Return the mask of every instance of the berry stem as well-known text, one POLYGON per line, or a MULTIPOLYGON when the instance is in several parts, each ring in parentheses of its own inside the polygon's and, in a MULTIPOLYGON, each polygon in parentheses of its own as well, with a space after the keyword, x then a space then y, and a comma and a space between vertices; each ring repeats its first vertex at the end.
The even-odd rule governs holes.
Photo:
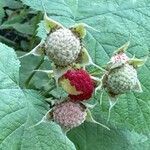
POLYGON ((100 70, 104 72, 106 71, 106 70, 99 66, 94 63, 91 64, 100 70))
POLYGON ((90 74, 94 76, 95 75, 99 75, 104 73, 102 72, 106 72, 106 69, 103 68, 107 68, 105 66, 100 68, 104 69, 103 70, 103 71, 98 68, 94 69, 88 72, 90 73, 90 74))
MULTIPOLYGON (((29 76, 25 82, 25 87, 28 88, 29 86, 29 84, 31 80, 35 74, 37 72, 33 71, 29 76)), ((39 69, 41 65, 42 65, 44 61, 44 57, 42 57, 42 58, 38 64, 35 68, 34 70, 35 70, 39 69)))
POLYGON ((100 95, 99 103, 101 107, 102 104, 103 96, 103 91, 100 95))

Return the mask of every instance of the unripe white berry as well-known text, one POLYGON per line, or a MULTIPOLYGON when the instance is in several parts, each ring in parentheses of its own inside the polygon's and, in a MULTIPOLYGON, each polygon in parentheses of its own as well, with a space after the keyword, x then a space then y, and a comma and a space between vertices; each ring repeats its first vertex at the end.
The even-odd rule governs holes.
POLYGON ((116 95, 125 93, 129 91, 132 91, 135 87, 137 83, 137 72, 134 67, 128 64, 126 64, 120 67, 115 68, 109 71, 105 78, 104 83, 105 87, 106 87, 108 92, 112 95, 116 95))
POLYGON ((81 48, 80 39, 70 30, 65 28, 61 28, 53 32, 47 37, 46 44, 46 54, 56 65, 61 66, 66 66, 72 63, 77 59, 79 54, 81 50, 81 48))

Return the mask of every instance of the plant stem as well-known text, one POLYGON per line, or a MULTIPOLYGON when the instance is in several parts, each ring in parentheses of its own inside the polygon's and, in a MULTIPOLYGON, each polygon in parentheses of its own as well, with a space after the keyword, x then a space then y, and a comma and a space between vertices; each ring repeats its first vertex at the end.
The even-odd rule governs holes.
MULTIPOLYGON (((28 88, 29 86, 29 84, 31 80, 35 74, 37 72, 33 71, 30 75, 25 82, 25 87, 28 88)), ((42 57, 42 58, 38 64, 35 68, 34 70, 35 70, 39 69, 42 64, 44 61, 44 57, 42 57)))

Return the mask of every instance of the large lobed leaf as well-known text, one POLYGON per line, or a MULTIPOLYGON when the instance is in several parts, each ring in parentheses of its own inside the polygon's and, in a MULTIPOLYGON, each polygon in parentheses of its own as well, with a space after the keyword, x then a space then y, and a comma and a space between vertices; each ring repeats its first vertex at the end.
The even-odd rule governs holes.
POLYGON ((46 150, 50 148, 52 150, 75 150, 73 143, 63 134, 59 126, 52 122, 39 124, 38 126, 33 126, 40 121, 45 114, 49 108, 44 99, 37 91, 21 89, 18 84, 19 84, 19 62, 13 49, 1 43, 0 44, 0 79, 1 83, 0 88, 0 149, 3 150, 46 150))
MULTIPOLYGON (((126 1, 122 0, 95 0, 91 1, 83 0, 78 1, 68 0, 61 0, 57 1, 49 0, 43 0, 44 7, 51 17, 58 21, 67 26, 74 25, 72 24, 82 22, 86 23, 99 31, 99 32, 94 31, 89 29, 86 37, 85 44, 96 64, 103 65, 107 63, 114 50, 122 45, 130 39, 131 44, 128 51, 129 57, 134 55, 139 58, 149 55, 150 39, 150 13, 149 9, 150 5, 149 1, 145 0, 130 0, 126 1)), ((139 78, 142 84, 143 92, 142 94, 133 93, 129 93, 121 96, 118 102, 114 108, 111 113, 110 124, 118 128, 133 130, 139 135, 144 134, 147 138, 144 143, 140 144, 135 144, 138 149, 143 149, 142 144, 146 146, 146 150, 150 148, 149 142, 150 134, 150 104, 149 100, 150 96, 150 84, 149 80, 150 68, 150 59, 149 56, 146 64, 142 68, 138 69, 139 78)), ((84 144, 91 145, 91 149, 98 149, 102 149, 97 147, 96 148, 92 148, 92 145, 98 144, 98 142, 105 145, 105 142, 97 140, 95 143, 95 138, 99 139, 104 133, 98 134, 99 130, 97 128, 93 128, 93 126, 88 125, 84 131, 83 131, 86 136, 83 136, 84 144), (89 135, 89 131, 97 133, 92 139, 86 137, 89 135)), ((97 115, 105 120, 107 119, 108 111, 108 98, 105 93, 103 102, 104 101, 103 105, 96 108, 93 112, 97 115)), ((32 2, 28 0, 21 0, 32 8, 38 10, 43 10, 41 3, 41 1, 33 0, 32 2)), ((78 140, 75 142, 78 149, 88 149, 86 145, 85 148, 81 148, 82 146, 81 140, 78 140)), ((72 132, 71 137, 72 139, 76 139, 76 133, 72 132)), ((123 136, 119 138, 117 143, 122 143, 118 141, 124 140, 124 133, 123 136)), ((116 132, 116 135, 110 133, 112 137, 118 137, 116 132)), ((99 101, 99 94, 94 98, 99 101)), ((39 32, 43 31, 40 25, 39 32)), ((124 149, 119 146, 118 144, 118 149, 124 149)), ((113 146, 114 141, 109 144, 113 146)), ((80 128, 76 130, 80 133, 80 128)), ((37 35, 41 37, 41 33, 37 35)), ((107 137, 106 138, 106 146, 107 144, 107 137)))

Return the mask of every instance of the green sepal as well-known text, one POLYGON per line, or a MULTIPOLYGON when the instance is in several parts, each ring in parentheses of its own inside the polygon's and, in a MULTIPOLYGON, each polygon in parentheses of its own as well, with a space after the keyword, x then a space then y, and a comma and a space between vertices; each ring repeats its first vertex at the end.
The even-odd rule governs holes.
POLYGON ((85 48, 82 48, 81 52, 78 59, 77 58, 77 63, 81 65, 79 66, 85 67, 87 65, 92 65, 99 69, 103 71, 104 71, 106 70, 97 65, 93 62, 91 57, 90 56, 88 52, 85 48))
POLYGON ((47 98, 45 100, 50 106, 50 107, 55 105, 55 104, 59 102, 59 100, 54 99, 51 97, 47 98))
POLYGON ((91 60, 92 61, 90 56, 85 48, 82 48, 78 58, 77 61, 78 65, 79 63, 81 67, 82 65, 83 67, 90 64, 91 60))
POLYGON ((90 104, 85 101, 81 101, 83 102, 79 102, 85 106, 85 108, 93 109, 97 104, 98 103, 92 104, 90 104))
POLYGON ((98 85, 95 89, 95 94, 97 94, 97 91, 101 91, 103 88, 103 82, 105 75, 105 74, 100 78, 94 77, 92 76, 91 78, 96 81, 97 81, 98 85))
POLYGON ((19 59, 30 55, 40 56, 45 55, 45 45, 43 39, 39 44, 28 53, 25 54, 25 55, 18 57, 19 59))
POLYGON ((80 24, 75 24, 74 26, 69 29, 80 38, 84 38, 86 36, 86 32, 85 25, 82 23, 78 23, 80 24))
POLYGON ((47 112, 41 120, 34 125, 29 127, 30 128, 34 128, 36 126, 41 125, 39 124, 47 122, 52 121, 52 109, 51 109, 48 111, 47 112))
POLYGON ((54 77, 56 82, 57 88, 58 86, 58 82, 59 78, 63 76, 63 74, 64 74, 70 69, 72 68, 69 66, 65 67, 61 67, 57 66, 54 64, 52 64, 52 70, 53 68, 54 77))
POLYGON ((60 77, 70 69, 72 68, 70 66, 66 67, 61 68, 63 67, 56 67, 53 63, 52 65, 52 70, 34 70, 34 71, 46 73, 47 74, 49 78, 54 78, 56 82, 56 86, 58 87, 58 81, 60 77))
POLYGON ((94 119, 90 110, 88 109, 85 111, 87 112, 86 121, 89 122, 97 124, 107 129, 108 130, 110 130, 108 127, 100 123, 95 120, 94 119))
POLYGON ((144 65, 147 59, 147 58, 144 59, 132 58, 129 60, 128 59, 128 64, 129 64, 133 66, 136 68, 136 67, 140 67, 144 65))
POLYGON ((54 73, 53 70, 42 70, 38 69, 40 70, 33 70, 33 71, 45 73, 47 74, 49 78, 50 78, 54 77, 54 73))
POLYGON ((48 33, 52 31, 53 30, 59 29, 60 28, 64 28, 63 25, 62 25, 54 20, 48 17, 46 13, 44 15, 44 20, 45 28, 47 32, 48 33))
POLYGON ((74 26, 70 28, 72 32, 74 32, 78 37, 83 38, 86 36, 86 28, 92 29, 94 31, 99 32, 101 32, 96 29, 92 27, 85 23, 78 23, 80 24, 75 24, 74 26))
POLYGON ((143 92, 140 81, 139 81, 137 78, 136 83, 133 89, 132 90, 136 92, 141 93, 143 92))
POLYGON ((107 69, 111 70, 122 66, 126 63, 124 62, 115 62, 117 63, 108 62, 107 67, 107 69))
POLYGON ((110 103, 108 115, 107 122, 109 122, 110 118, 110 114, 113 107, 114 107, 118 100, 118 98, 114 97, 109 97, 109 105, 110 103))
POLYGON ((114 54, 117 54, 126 52, 126 51, 128 48, 130 44, 130 41, 127 42, 115 51, 114 50, 114 54))

